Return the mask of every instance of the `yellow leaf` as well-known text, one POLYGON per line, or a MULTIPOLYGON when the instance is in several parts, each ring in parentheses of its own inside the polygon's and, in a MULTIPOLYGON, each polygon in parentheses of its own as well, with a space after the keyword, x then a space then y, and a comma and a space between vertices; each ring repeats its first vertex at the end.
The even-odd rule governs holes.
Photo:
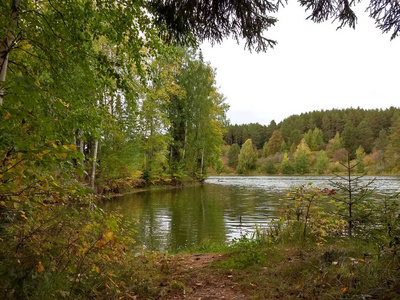
POLYGON ((113 231, 110 231, 106 233, 106 237, 109 241, 110 240, 114 237, 114 235, 113 231))
POLYGON ((96 247, 100 249, 101 248, 105 245, 104 244, 103 240, 99 240, 96 244, 96 247))
POLYGON ((77 151, 77 149, 76 145, 72 144, 70 144, 70 148, 74 151, 77 151))
POLYGON ((62 153, 59 155, 63 158, 66 158, 67 157, 67 153, 62 153))
POLYGON ((39 273, 43 272, 44 268, 41 261, 39 261, 37 269, 38 273, 39 273))
POLYGON ((345 294, 347 294, 349 290, 349 289, 350 288, 346 287, 342 289, 342 293, 345 294))
POLYGON ((63 145, 63 148, 67 150, 69 149, 68 145, 63 145))
POLYGON ((24 211, 20 211, 21 215, 21 217, 23 217, 26 221, 28 218, 26 216, 24 211))
POLYGON ((49 150, 45 149, 47 150, 43 150, 42 154, 43 152, 43 156, 44 155, 49 153, 51 151, 49 150))
POLYGON ((295 286, 295 289, 298 290, 301 288, 301 285, 299 284, 295 286))
POLYGON ((4 117, 4 120, 8 120, 10 117, 10 113, 9 115, 8 111, 4 117))
POLYGON ((5 201, 0 201, 0 203, 2 206, 6 206, 6 205, 5 201))

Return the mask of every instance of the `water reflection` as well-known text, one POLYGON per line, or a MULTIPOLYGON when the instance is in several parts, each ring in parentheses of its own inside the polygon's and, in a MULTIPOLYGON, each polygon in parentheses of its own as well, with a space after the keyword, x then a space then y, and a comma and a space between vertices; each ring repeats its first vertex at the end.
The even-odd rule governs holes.
MULTIPOLYGON (((298 186, 312 181, 314 185, 323 186, 329 186, 329 180, 333 177, 291 176, 264 176, 254 177, 224 176, 224 177, 210 177, 203 186, 189 187, 174 189, 152 190, 116 198, 104 204, 103 208, 110 211, 121 210, 127 220, 135 220, 139 222, 135 226, 137 233, 135 237, 140 245, 152 250, 169 251, 174 251, 207 243, 223 243, 253 231, 255 226, 265 227, 273 220, 279 218, 279 210, 285 206, 281 200, 291 186, 298 186)), ((379 193, 387 192, 392 193, 399 191, 399 177, 393 177, 386 176, 377 178, 375 185, 379 193)))

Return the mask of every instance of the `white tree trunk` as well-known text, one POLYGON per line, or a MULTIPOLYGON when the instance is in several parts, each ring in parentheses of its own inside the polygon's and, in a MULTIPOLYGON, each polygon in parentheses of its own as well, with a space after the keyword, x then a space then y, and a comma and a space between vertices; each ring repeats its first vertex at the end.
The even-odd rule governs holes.
POLYGON ((79 130, 79 151, 80 151, 82 155, 82 159, 81 164, 83 167, 85 158, 84 149, 84 143, 83 136, 84 132, 79 130))
POLYGON ((94 191, 95 189, 95 182, 96 170, 97 156, 98 152, 99 140, 95 140, 94 144, 93 155, 92 167, 91 182, 91 187, 94 191))
POLYGON ((16 42, 16 34, 18 23, 19 11, 21 4, 22 0, 15 0, 12 2, 11 9, 10 21, 7 25, 5 38, 3 36, 0 45, 0 105, 2 105, 4 98, 5 90, 4 83, 6 79, 6 76, 8 64, 9 53, 16 42))
POLYGON ((203 179, 203 175, 204 161, 204 142, 203 145, 201 160, 201 169, 200 171, 201 179, 203 179))
POLYGON ((188 128, 187 130, 188 125, 188 121, 186 119, 185 124, 185 131, 184 142, 184 146, 183 151, 182 158, 185 159, 186 147, 187 142, 187 138, 188 128))

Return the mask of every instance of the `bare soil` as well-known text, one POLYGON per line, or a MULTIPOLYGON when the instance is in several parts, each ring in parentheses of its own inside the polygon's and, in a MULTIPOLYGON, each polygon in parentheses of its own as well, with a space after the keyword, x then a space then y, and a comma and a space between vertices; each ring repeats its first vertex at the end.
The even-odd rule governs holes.
POLYGON ((175 280, 184 283, 184 288, 181 292, 160 298, 164 300, 176 300, 181 299, 200 300, 223 299, 237 300, 242 299, 248 299, 243 291, 241 291, 235 280, 233 272, 229 271, 224 274, 214 272, 211 265, 212 263, 224 260, 226 258, 221 254, 205 253, 203 254, 180 254, 174 257, 173 260, 176 265, 176 271, 175 280))

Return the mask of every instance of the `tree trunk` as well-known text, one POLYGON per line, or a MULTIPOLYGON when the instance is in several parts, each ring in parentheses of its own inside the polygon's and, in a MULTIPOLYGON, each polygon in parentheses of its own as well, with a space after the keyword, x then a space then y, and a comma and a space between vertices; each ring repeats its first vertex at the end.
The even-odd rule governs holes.
POLYGON ((5 37, 2 38, 3 40, 0 45, 0 105, 2 105, 4 98, 5 91, 4 84, 6 77, 7 70, 8 64, 9 53, 16 42, 16 31, 18 24, 19 11, 21 4, 22 0, 13 0, 11 7, 10 21, 7 26, 6 31, 5 37))
POLYGON ((96 170, 97 156, 98 152, 99 140, 96 139, 94 143, 93 156, 92 166, 91 183, 91 187, 94 191, 95 187, 95 180, 96 170))
POLYGON ((84 159, 85 157, 84 150, 83 132, 84 131, 82 131, 78 129, 76 135, 76 144, 79 150, 79 151, 82 155, 82 160, 80 162, 83 167, 84 163, 84 159), (78 143, 79 141, 79 145, 78 143))
POLYGON ((200 170, 201 180, 203 180, 203 176, 204 160, 204 143, 203 141, 203 146, 201 158, 201 168, 200 170))
POLYGON ((186 119, 185 124, 185 131, 184 142, 184 146, 182 155, 183 161, 185 158, 186 149, 187 139, 187 135, 188 129, 187 131, 188 122, 186 119))

